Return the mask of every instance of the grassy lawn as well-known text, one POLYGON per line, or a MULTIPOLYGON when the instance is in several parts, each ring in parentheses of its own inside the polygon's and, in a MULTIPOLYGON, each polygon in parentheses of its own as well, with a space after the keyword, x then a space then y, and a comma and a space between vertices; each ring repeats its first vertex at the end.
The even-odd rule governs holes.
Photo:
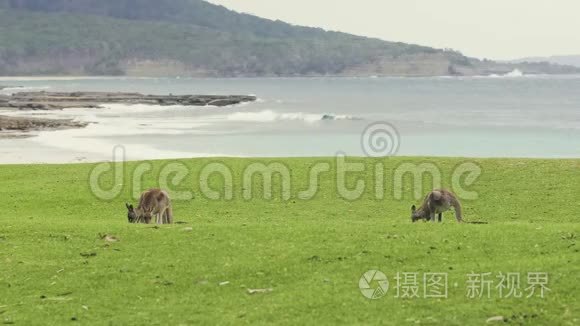
MULTIPOLYGON (((229 324, 250 323, 311 324, 482 325, 489 317, 502 316, 511 324, 580 325, 580 245, 576 243, 580 233, 580 160, 476 159, 483 173, 468 189, 478 193, 479 199, 463 201, 465 220, 489 222, 485 224, 457 224, 451 212, 444 215, 444 223, 410 223, 410 205, 419 203, 413 196, 412 178, 404 178, 403 197, 396 200, 391 176, 401 163, 434 163, 441 169, 443 186, 451 188, 452 170, 465 160, 446 158, 392 158, 381 160, 385 167, 385 199, 375 199, 373 170, 379 159, 352 159, 365 164, 368 172, 349 175, 348 186, 353 189, 357 177, 368 182, 364 195, 356 200, 345 200, 338 195, 335 173, 321 174, 318 193, 310 201, 297 198, 296 193, 307 188, 310 167, 316 162, 327 161, 335 171, 334 159, 274 159, 261 162, 281 162, 291 169, 292 198, 284 201, 277 186, 272 200, 262 199, 260 177, 253 181, 254 199, 243 199, 242 172, 254 159, 218 159, 234 171, 233 200, 208 200, 199 190, 198 174, 211 159, 182 160, 191 174, 169 193, 191 189, 196 197, 192 200, 174 200, 175 219, 187 223, 158 227, 127 224, 125 202, 134 202, 130 176, 139 163, 126 163, 122 194, 111 200, 101 200, 92 194, 88 179, 93 165, 0 166, 0 324, 37 325, 76 323, 124 325, 141 324, 229 324), (391 283, 388 293, 378 300, 368 300, 359 291, 359 278, 368 270, 381 270, 391 283), (423 274, 428 273, 448 273, 448 298, 423 298, 423 274), (521 273, 522 298, 498 298, 498 273, 521 273), (419 298, 396 298, 396 272, 419 273, 419 298), (468 298, 468 274, 491 272, 491 298, 468 298), (526 298, 527 272, 546 272, 550 276, 546 296, 526 298), (267 289, 266 293, 249 294, 249 289, 267 289), (114 236, 118 241, 107 241, 102 235, 114 236)), ((157 186, 158 174, 168 161, 153 161, 154 170, 144 175, 142 189, 157 186)), ((217 188, 224 182, 214 177, 211 184, 217 188)), ((105 174, 103 184, 114 184, 105 174)), ((424 190, 432 186, 426 176, 424 190)))

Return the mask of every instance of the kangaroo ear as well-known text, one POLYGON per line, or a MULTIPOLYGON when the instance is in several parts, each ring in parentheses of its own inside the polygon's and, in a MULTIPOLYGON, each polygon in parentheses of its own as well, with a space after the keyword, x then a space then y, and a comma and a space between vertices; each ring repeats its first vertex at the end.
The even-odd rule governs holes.
POLYGON ((131 211, 133 210, 133 205, 131 205, 127 203, 126 204, 126 208, 131 211))
POLYGON ((416 211, 416 206, 414 205, 411 207, 411 211, 414 212, 416 211))

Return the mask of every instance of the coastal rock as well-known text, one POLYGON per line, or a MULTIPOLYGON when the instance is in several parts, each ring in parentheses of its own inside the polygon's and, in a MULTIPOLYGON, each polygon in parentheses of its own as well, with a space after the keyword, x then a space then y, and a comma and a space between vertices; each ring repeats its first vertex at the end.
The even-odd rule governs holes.
POLYGON ((23 117, 15 117, 1 116, 0 114, 0 138, 11 138, 27 136, 25 133, 32 131, 45 130, 53 130, 77 128, 82 128, 88 125, 87 123, 63 119, 42 119, 23 117))
POLYGON ((138 93, 119 93, 97 92, 73 92, 69 93, 59 92, 19 92, 9 96, 0 96, 0 107, 14 108, 20 110, 59 110, 69 108, 99 108, 103 104, 140 104, 166 106, 216 106, 220 107, 255 101, 256 96, 238 95, 146 95, 138 93))

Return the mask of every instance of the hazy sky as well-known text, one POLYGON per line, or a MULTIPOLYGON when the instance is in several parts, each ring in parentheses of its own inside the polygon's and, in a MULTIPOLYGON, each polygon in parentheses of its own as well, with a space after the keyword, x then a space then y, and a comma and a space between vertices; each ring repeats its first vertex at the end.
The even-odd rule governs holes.
POLYGON ((294 24, 319 27, 389 40, 413 43, 441 48, 454 48, 468 55, 483 58, 506 59, 530 56, 538 56, 580 54, 580 0, 355 0, 209 0, 235 10, 252 14, 271 19, 278 19, 294 24))

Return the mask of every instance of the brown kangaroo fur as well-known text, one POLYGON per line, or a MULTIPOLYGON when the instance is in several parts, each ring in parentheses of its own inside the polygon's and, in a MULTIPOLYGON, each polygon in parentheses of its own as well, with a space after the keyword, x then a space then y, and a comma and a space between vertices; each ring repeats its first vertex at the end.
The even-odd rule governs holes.
POLYGON ((448 211, 452 206, 455 211, 456 218, 459 223, 463 222, 462 211, 461 205, 457 197, 450 191, 443 189, 436 189, 429 193, 425 198, 421 206, 417 209, 414 204, 411 209, 412 213, 411 215, 412 223, 422 219, 435 222, 435 215, 438 214, 438 221, 442 223, 442 213, 448 211))
POLYGON ((142 193, 139 202, 138 206, 135 210, 132 205, 126 204, 128 211, 128 219, 130 223, 143 223, 150 224, 154 215, 156 224, 173 224, 173 216, 170 198, 166 192, 160 189, 151 189, 142 193))

